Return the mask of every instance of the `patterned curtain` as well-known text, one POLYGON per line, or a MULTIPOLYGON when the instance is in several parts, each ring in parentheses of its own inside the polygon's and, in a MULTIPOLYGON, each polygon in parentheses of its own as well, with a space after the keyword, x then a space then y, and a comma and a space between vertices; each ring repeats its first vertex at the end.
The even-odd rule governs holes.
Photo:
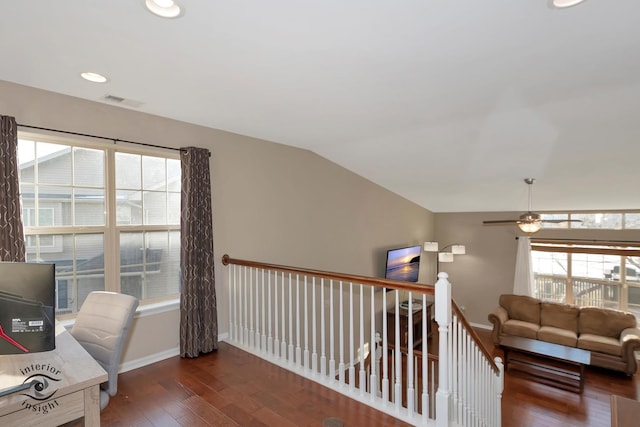
POLYGON ((201 148, 189 147, 181 150, 182 183, 181 206, 181 270, 182 278, 180 336, 180 352, 182 357, 196 357, 201 353, 206 353, 216 349, 218 331, 214 268, 211 191, 209 165, 209 151, 201 148))
POLYGON ((25 246, 20 204, 17 150, 17 125, 14 117, 0 116, 0 261, 25 262, 25 246))

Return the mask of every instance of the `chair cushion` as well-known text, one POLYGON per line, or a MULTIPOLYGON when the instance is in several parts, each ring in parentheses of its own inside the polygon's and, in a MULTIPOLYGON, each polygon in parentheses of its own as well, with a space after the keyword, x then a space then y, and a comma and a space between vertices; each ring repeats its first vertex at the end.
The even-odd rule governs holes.
POLYGON ((555 328, 564 329, 573 332, 577 340, 578 324, 578 320, 580 312, 578 307, 566 304, 546 302, 542 302, 540 310, 540 322, 541 326, 550 326, 555 328))
POLYGON ((609 354, 622 357, 622 347, 618 339, 599 335, 587 334, 581 334, 578 339, 578 348, 603 353, 609 354))
POLYGON ((576 333, 572 331, 561 328, 554 327, 550 326, 541 326, 537 334, 537 337, 539 340, 553 343, 571 347, 576 347, 578 337, 576 333))
POLYGON ((519 320, 507 320, 503 325, 503 333, 506 335, 511 335, 523 337, 533 339, 537 339, 537 333, 539 329, 539 325, 537 324, 526 322, 519 320))
POLYGON ((509 318, 539 325, 540 321, 540 300, 528 296, 507 294, 500 295, 499 304, 506 309, 509 315, 509 318))
POLYGON ((583 307, 580 311, 578 326, 579 335, 588 334, 614 338, 618 339, 622 331, 627 328, 631 328, 636 326, 636 320, 633 314, 611 309, 592 307, 583 307))

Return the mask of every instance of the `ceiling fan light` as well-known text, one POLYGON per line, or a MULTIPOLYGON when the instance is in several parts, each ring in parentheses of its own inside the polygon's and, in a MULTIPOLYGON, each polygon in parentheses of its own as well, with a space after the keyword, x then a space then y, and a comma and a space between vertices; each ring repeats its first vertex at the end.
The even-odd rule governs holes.
POLYGON ((531 222, 519 222, 518 225, 521 230, 526 233, 534 233, 540 230, 541 228, 541 223, 538 221, 535 221, 531 222))
POLYGON ((556 8, 566 8, 571 7, 583 2, 585 0, 552 0, 552 6, 556 8))

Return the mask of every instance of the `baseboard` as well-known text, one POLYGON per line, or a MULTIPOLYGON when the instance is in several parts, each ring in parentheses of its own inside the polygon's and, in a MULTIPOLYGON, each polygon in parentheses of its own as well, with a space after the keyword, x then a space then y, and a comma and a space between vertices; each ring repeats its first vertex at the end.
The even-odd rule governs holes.
MULTIPOLYGON (((178 356, 180 353, 179 347, 175 347, 161 352, 130 361, 124 363, 120 365, 119 369, 119 373, 123 373, 149 365, 172 357, 178 356)), ((218 341, 226 341, 228 338, 228 333, 223 333, 218 336, 218 341)))
POLYGON ((120 365, 119 369, 119 373, 122 373, 139 368, 179 355, 180 353, 179 347, 175 347, 161 352, 130 361, 124 363, 120 365))
POLYGON ((475 328, 488 330, 492 330, 493 329, 491 325, 480 324, 476 323, 470 322, 470 325, 475 328))

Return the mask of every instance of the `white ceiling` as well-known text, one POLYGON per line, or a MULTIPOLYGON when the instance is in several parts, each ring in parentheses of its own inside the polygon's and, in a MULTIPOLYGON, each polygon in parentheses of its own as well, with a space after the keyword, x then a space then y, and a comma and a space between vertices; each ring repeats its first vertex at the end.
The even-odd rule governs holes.
POLYGON ((640 209, 640 31, 640 0, 588 0, 578 6, 562 10, 552 9, 546 0, 317 0, 182 0, 187 13, 175 21, 156 17, 144 9, 143 0, 115 1, 0 1, 0 79, 100 102, 106 93, 144 103, 135 110, 309 149, 435 212, 496 211, 524 211, 527 207, 526 177, 537 178, 533 193, 533 210, 640 209), (81 71, 101 72, 111 78, 108 84, 91 84, 78 77, 81 71))

